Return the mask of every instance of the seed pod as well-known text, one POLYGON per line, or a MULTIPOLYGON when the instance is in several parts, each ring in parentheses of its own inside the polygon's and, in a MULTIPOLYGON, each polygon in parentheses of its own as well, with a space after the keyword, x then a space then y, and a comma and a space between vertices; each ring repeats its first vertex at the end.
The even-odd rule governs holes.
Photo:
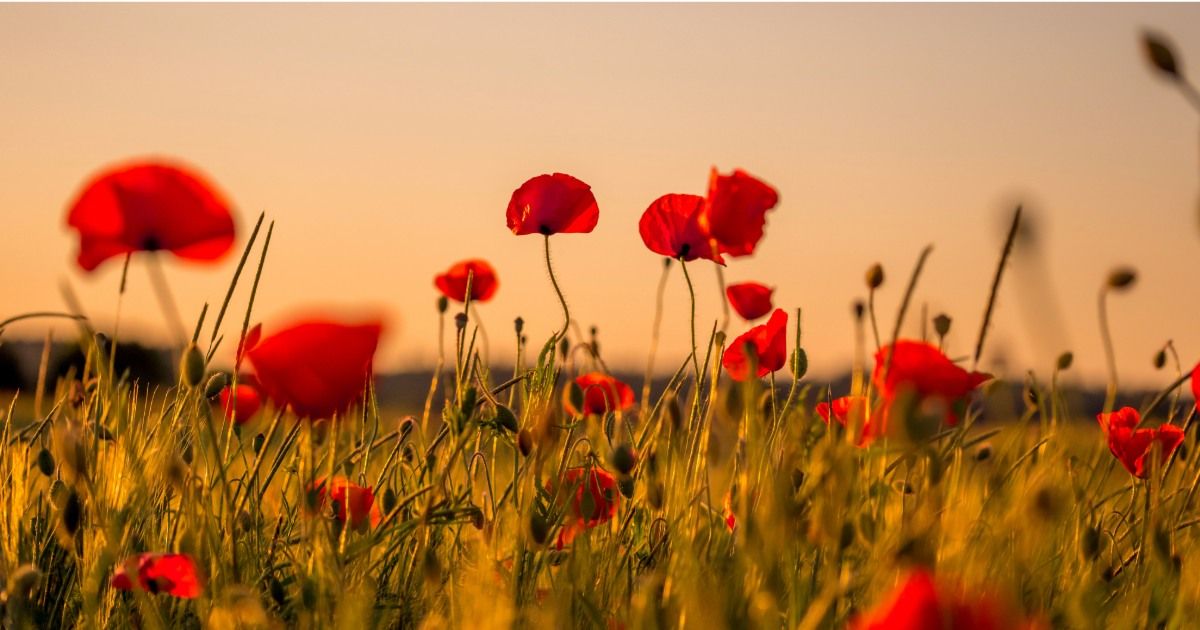
POLYGON ((842 526, 839 538, 839 547, 842 551, 846 549, 853 543, 855 536, 855 528, 853 522, 847 521, 842 524, 842 526))
POLYGON ((655 480, 649 484, 647 492, 647 499, 652 508, 656 510, 661 510, 665 504, 665 489, 660 481, 655 480))
POLYGON ((619 492, 627 499, 631 499, 633 497, 635 490, 635 481, 633 477, 623 475, 619 477, 617 483, 619 492))
POLYGON ((1155 70, 1171 80, 1177 81, 1181 80, 1180 66, 1174 53, 1172 45, 1161 35, 1155 33, 1145 32, 1142 37, 1142 47, 1147 60, 1155 70))
POLYGON ((945 337, 948 333, 950 331, 952 320, 949 316, 943 313, 933 317, 933 323, 935 331, 940 337, 945 337))
POLYGON ((195 343, 189 343, 182 356, 180 366, 180 372, 183 378, 185 385, 190 388, 195 388, 201 383, 204 377, 205 365, 204 357, 195 343))
POLYGON ((522 334, 524 327, 525 322, 522 317, 519 316, 514 319, 514 328, 515 332, 518 337, 522 334))
POLYGON ((494 421, 497 425, 510 433, 516 433, 519 429, 517 419, 511 409, 503 405, 496 405, 496 414, 494 421))
POLYGON ((67 496, 60 509, 60 523, 65 533, 72 536, 77 532, 82 521, 83 515, 83 504, 77 492, 71 491, 67 496))
POLYGON ((454 319, 456 328, 461 331, 465 328, 468 322, 468 317, 466 313, 457 313, 454 319))
POLYGON ((228 374, 221 372, 213 373, 208 380, 205 387, 204 395, 206 399, 211 399, 219 395, 222 390, 229 384, 230 380, 228 374))
POLYGON ((37 465, 41 473, 46 477, 50 477, 54 474, 55 468, 55 462, 53 456, 48 449, 42 448, 37 455, 37 465))
POLYGON ((611 461, 615 469, 623 475, 627 475, 635 468, 637 461, 636 454, 632 446, 627 443, 621 443, 616 447, 612 453, 611 461))
POLYGON ((867 286, 870 290, 874 290, 880 287, 884 281, 884 272, 882 267, 879 263, 875 263, 866 272, 865 278, 867 286))
POLYGON ((449 304, 448 302, 448 298, 444 296, 439 296, 436 303, 436 307, 439 314, 444 314, 448 309, 449 304))
POLYGON ((809 363, 806 351, 800 347, 796 347, 791 358, 790 368, 795 379, 800 379, 804 377, 807 372, 809 363))
POLYGON ((316 580, 311 577, 306 577, 302 579, 301 592, 301 601, 305 609, 310 610, 314 610, 317 604, 318 590, 318 586, 316 580))
POLYGON ((399 424, 399 440, 402 442, 412 433, 416 426, 416 419, 412 416, 405 416, 399 424))
POLYGON ((1065 352, 1060 354, 1057 360, 1057 369, 1060 371, 1064 371, 1070 368, 1073 362, 1073 354, 1070 352, 1065 352))
POLYGON ((1107 279, 1107 286, 1111 289, 1120 291, 1129 288, 1135 283, 1137 276, 1136 272, 1133 268, 1127 267, 1119 267, 1111 271, 1107 279))
POLYGON ((1099 555, 1101 539, 1099 530, 1094 527, 1088 527, 1084 530, 1081 542, 1081 552, 1085 560, 1093 560, 1099 555))
POLYGON ((665 411, 668 415, 668 419, 673 430, 676 431, 681 430, 683 422, 681 409, 676 396, 670 395, 664 405, 665 411))
POLYGON ((1153 366, 1157 369, 1163 368, 1166 362, 1166 354, 1164 349, 1160 349, 1154 356, 1153 361, 1153 366))
POLYGON ((986 461, 990 459, 992 455, 992 449, 991 444, 981 444, 976 451, 975 456, 976 461, 986 461))
POLYGON ((271 598, 279 608, 283 608, 287 605, 286 591, 283 585, 276 576, 271 575, 268 581, 268 589, 271 598))
POLYGON ((243 532, 251 532, 254 528, 255 522, 253 517, 248 511, 244 510, 238 515, 238 525, 243 532))
POLYGON ((253 450, 256 454, 261 453, 263 448, 265 444, 265 435, 262 433, 258 433, 253 437, 252 442, 252 446, 253 450))
POLYGON ((382 498, 382 506, 384 514, 390 514, 396 506, 398 499, 395 491, 392 487, 388 487, 385 491, 382 498))
POLYGON ((532 451, 534 446, 533 436, 530 430, 528 428, 519 430, 517 442, 519 452, 524 457, 528 457, 532 451))
POLYGON ((559 349, 561 357, 565 360, 568 356, 570 352, 570 343, 568 339, 564 336, 561 340, 559 345, 559 349))

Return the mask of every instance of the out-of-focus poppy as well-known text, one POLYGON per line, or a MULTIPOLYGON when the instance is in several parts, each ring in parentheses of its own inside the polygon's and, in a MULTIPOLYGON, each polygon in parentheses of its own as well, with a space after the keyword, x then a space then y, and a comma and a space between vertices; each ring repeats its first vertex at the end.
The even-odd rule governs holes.
POLYGON ((492 266, 482 259, 472 259, 459 262, 450 267, 445 273, 440 274, 435 277, 435 285, 442 294, 451 299, 465 303, 468 275, 471 275, 471 300, 483 302, 490 300, 498 288, 498 278, 492 266))
POLYGON ((579 376, 575 380, 576 385, 582 390, 584 397, 582 412, 574 407, 570 399, 569 390, 565 392, 564 401, 564 406, 568 413, 575 415, 603 415, 610 412, 624 411, 632 407, 634 403, 634 392, 630 386, 611 376, 598 372, 593 372, 579 376))
POLYGON ((726 295, 732 307, 744 320, 751 321, 757 319, 771 312, 772 308, 772 296, 774 289, 755 282, 744 282, 729 285, 726 289, 726 295))
POLYGON ((310 484, 308 490, 315 494, 317 510, 323 509, 327 500, 333 503, 335 518, 344 525, 348 523, 353 529, 362 529, 369 523, 371 527, 377 526, 382 519, 382 513, 375 499, 372 488, 356 485, 342 475, 336 475, 329 480, 318 479, 310 484))
POLYGON ((1021 623, 1011 614, 999 606, 992 597, 982 596, 969 597, 958 589, 940 588, 929 571, 918 569, 911 573, 889 598, 872 610, 852 620, 850 624, 851 630, 996 630, 1021 627, 1021 623))
MULTIPOLYGON (((603 469, 596 467, 579 466, 566 470, 561 479, 562 489, 575 488, 570 510, 565 523, 558 536, 556 548, 561 549, 572 542, 576 536, 586 530, 611 520, 616 514, 619 501, 619 495, 615 477, 603 469)), ((553 494, 556 490, 551 482, 546 489, 553 494)))
POLYGON ((766 212, 778 204, 778 193, 774 188, 742 170, 738 169, 727 175, 720 174, 715 167, 711 170, 705 210, 701 224, 719 245, 719 251, 737 257, 752 254, 763 235, 766 212))
POLYGON ((261 395, 252 377, 244 376, 239 378, 237 386, 228 385, 220 391, 219 402, 224 412, 224 416, 227 421, 232 421, 238 425, 245 424, 257 414, 262 405, 261 395), (236 390, 236 397, 233 395, 236 390))
POLYGON ((737 518, 733 506, 733 492, 731 488, 724 496, 722 514, 724 523, 730 532, 734 532, 737 525, 737 518))
POLYGON ((181 258, 200 261, 217 260, 230 250, 235 238, 235 228, 229 204, 218 190, 200 175, 181 166, 159 162, 135 162, 107 169, 88 181, 68 211, 67 224, 79 232, 80 244, 77 262, 86 271, 93 270, 107 259, 136 251, 170 251, 181 258))
POLYGON ((189 599, 198 597, 204 590, 194 558, 185 554, 165 553, 142 553, 130 557, 117 567, 110 581, 112 587, 119 590, 130 590, 137 588, 154 594, 163 593, 182 598, 189 599), (134 576, 130 577, 130 571, 134 572, 134 576))
POLYGON ((1175 425, 1164 424, 1156 429, 1137 427, 1141 420, 1139 412, 1131 407, 1125 407, 1117 411, 1106 414, 1102 413, 1097 415, 1097 419, 1106 435, 1110 450, 1130 473, 1139 478, 1145 478, 1148 473, 1145 463, 1145 459, 1156 441, 1161 445, 1160 452, 1161 462, 1165 462, 1185 438, 1183 430, 1175 425))
POLYGON ((382 330, 382 324, 378 322, 350 325, 332 321, 313 320, 301 322, 262 339, 246 351, 246 355, 253 366, 262 392, 278 406, 290 406, 298 416, 310 418, 325 418, 344 411, 360 399, 371 376, 373 358, 382 330))
POLYGON ((598 222, 598 207, 590 186, 575 177, 560 173, 538 175, 527 181, 512 194, 507 210, 507 226, 517 235, 533 234, 580 233, 592 232, 598 222))
POLYGON ((862 396, 846 396, 833 399, 832 404, 825 402, 819 402, 814 409, 827 425, 831 423, 831 409, 832 411, 832 419, 837 421, 841 426, 847 426, 849 421, 853 420, 861 422, 862 418, 865 417, 867 399, 862 396))
POLYGON ((667 194, 656 199, 644 212, 639 223, 639 230, 643 241, 650 250, 666 257, 690 261, 698 259, 706 259, 724 265, 724 261, 719 252, 715 250, 712 238, 700 223, 705 207, 705 198, 696 195, 680 194, 667 194))
POLYGON ((1191 380, 1191 390, 1195 401, 1197 405, 1200 405, 1200 362, 1192 369, 1191 380))
MULTIPOLYGON (((986 373, 967 371, 950 361, 937 347, 924 342, 908 340, 898 340, 895 344, 895 354, 888 366, 892 346, 884 346, 875 354, 875 366, 872 377, 884 400, 884 415, 901 394, 911 394, 919 401, 931 399, 946 404, 945 422, 952 426, 957 424, 958 416, 954 408, 967 394, 993 377, 986 373)), ((880 429, 887 427, 885 422, 880 429)))
POLYGON ((777 308, 766 323, 753 327, 735 339, 726 349, 722 358, 722 364, 733 379, 740 382, 751 377, 750 367, 752 360, 756 366, 755 377, 760 378, 783 367, 786 360, 786 342, 787 312, 777 308), (753 346, 754 358, 747 355, 747 345, 753 346))

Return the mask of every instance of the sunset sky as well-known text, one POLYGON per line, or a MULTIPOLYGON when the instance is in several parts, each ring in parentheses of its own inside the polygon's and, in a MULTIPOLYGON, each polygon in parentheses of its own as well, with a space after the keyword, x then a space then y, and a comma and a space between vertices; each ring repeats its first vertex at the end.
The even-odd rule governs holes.
MULTIPOLYGON (((1019 378, 1028 367, 1045 377, 1059 351, 1075 351, 1077 377, 1102 380, 1105 368, 1097 328, 1096 291, 1112 266, 1129 263, 1142 274, 1135 289, 1110 301, 1122 379, 1128 384, 1162 385, 1174 375, 1153 370, 1150 358, 1170 338, 1188 365, 1200 359, 1199 268, 1200 118, 1176 90, 1148 70, 1137 42, 1144 27, 1160 30, 1176 43, 1186 72, 1200 80, 1200 7, 1193 5, 451 5, 0 6, 0 319, 20 312, 63 308, 59 285, 68 281, 101 328, 112 325, 121 265, 115 259, 89 275, 74 265, 78 237, 65 228, 65 210, 85 178, 107 164, 145 155, 177 158, 206 172, 236 204, 241 232, 235 253, 216 267, 168 261, 166 271, 189 326, 205 301, 219 304, 254 217, 262 210, 277 224, 254 312, 269 328, 300 308, 364 309, 387 313, 389 332, 377 358, 381 369, 426 368, 436 356, 433 276, 461 258, 485 257, 499 270, 500 292, 481 309, 495 357, 507 364, 513 348, 511 321, 522 315, 531 340, 543 341, 562 317, 542 263, 541 238, 513 236, 505 227, 504 209, 513 190, 532 175, 561 170, 591 184, 601 211, 593 234, 555 236, 552 245, 560 281, 580 325, 597 325, 609 364, 637 370, 645 366, 661 259, 644 248, 636 224, 646 205, 665 192, 704 194, 709 168, 745 168, 776 187, 782 197, 755 257, 730 262, 728 281, 757 280, 777 287, 777 305, 804 311, 804 344, 817 377, 848 369, 853 349, 851 302, 865 295, 864 270, 878 260, 888 275, 878 299, 882 329, 889 329, 910 270, 924 244, 935 245, 908 321, 916 334, 921 305, 954 317, 949 355, 967 355, 974 343, 1008 218, 1017 201, 1029 207, 1040 254, 1026 248, 1005 280, 984 367, 1019 378)), ((161 341, 166 331, 144 267, 134 256, 121 330, 161 341)), ((688 349, 688 293, 676 268, 669 281, 659 366, 673 370, 688 349)), ((699 329, 708 330, 721 312, 712 264, 697 261, 699 329)), ((37 321, 7 334, 40 337, 48 324, 37 321)), ((233 302, 239 324, 248 284, 233 302)))

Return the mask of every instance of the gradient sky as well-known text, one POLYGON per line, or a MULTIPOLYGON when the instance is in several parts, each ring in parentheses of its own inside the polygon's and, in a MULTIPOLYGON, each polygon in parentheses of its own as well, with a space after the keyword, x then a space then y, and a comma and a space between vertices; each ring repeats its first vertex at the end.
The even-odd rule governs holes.
MULTIPOLYGON (((749 169, 782 193, 756 257, 731 263, 729 281, 758 280, 775 286, 778 305, 804 308, 805 344, 816 376, 848 368, 853 349, 851 300, 865 296, 862 273, 875 260, 888 275, 878 300, 882 328, 889 329, 904 285, 922 245, 935 244, 909 320, 915 333, 921 304, 954 317, 950 355, 971 352, 1011 207, 1023 200, 1033 213, 1040 255, 1023 255, 1004 282, 985 366, 1017 377, 1029 366, 1045 377, 1059 351, 1074 350, 1078 376, 1102 379, 1105 366, 1097 332, 1096 293, 1111 266, 1127 262, 1142 272, 1137 288, 1112 300, 1111 317, 1123 379, 1130 384, 1163 384, 1171 376, 1153 371, 1150 357, 1171 338, 1189 365, 1200 357, 1199 297, 1194 270, 1199 262, 1197 112, 1144 65, 1137 36, 1147 26, 1171 35, 1188 71, 1200 63, 1200 7, 1193 5, 455 5, 154 6, 0 6, 0 315, 62 307, 59 284, 67 280, 102 327, 112 322, 121 267, 116 260, 87 275, 73 264, 78 239, 64 227, 64 210, 85 178, 108 163, 145 155, 172 156, 200 167, 236 202, 243 241, 259 210, 278 222, 255 311, 271 327, 295 308, 364 306, 387 311, 391 330, 377 360, 383 368, 427 367, 436 355, 433 275, 463 257, 485 257, 499 269, 500 291, 482 310, 497 358, 511 356, 511 319, 524 316, 531 339, 542 340, 561 319, 535 237, 514 237, 505 228, 504 210, 512 190, 534 174, 568 172, 593 185, 602 214, 594 234, 554 237, 555 265, 578 322, 598 325, 603 350, 612 364, 641 370, 648 347, 660 260, 643 247, 635 226, 646 205, 665 192, 704 193, 709 167, 749 169)), ((212 268, 169 261, 166 270, 186 319, 193 322, 204 300, 219 304, 236 260, 212 268)), ((161 340, 166 331, 145 270, 135 257, 121 328, 161 340)), ((688 344, 686 289, 677 270, 670 279, 660 367, 674 368, 688 344)), ((719 315, 715 276, 708 263, 694 265, 702 331, 719 315)), ((35 322, 10 333, 39 336, 48 324, 35 322)), ((246 286, 233 305, 245 308, 246 286)))

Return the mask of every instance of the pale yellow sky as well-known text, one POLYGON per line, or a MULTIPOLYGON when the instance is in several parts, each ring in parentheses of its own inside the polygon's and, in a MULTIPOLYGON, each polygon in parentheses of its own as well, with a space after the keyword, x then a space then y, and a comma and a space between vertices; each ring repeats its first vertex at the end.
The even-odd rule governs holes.
MULTIPOLYGON (((890 322, 912 264, 924 243, 936 244, 916 299, 955 317, 951 355, 971 351, 1011 203, 1022 198, 1038 212, 1044 266, 1026 265, 1004 283, 986 367, 1004 353, 1012 375, 1029 365, 1044 375, 1059 350, 1074 350, 1080 375, 1103 377, 1095 304, 1096 289, 1112 265, 1130 263, 1143 273, 1137 288, 1111 304, 1119 363, 1127 383, 1161 384, 1149 361, 1164 340, 1173 339, 1188 364, 1200 358, 1197 200, 1200 184, 1196 112, 1143 64, 1137 42, 1142 27, 1160 28, 1175 39, 1187 70, 1200 67, 1200 8, 1195 5, 688 5, 0 6, 0 257, 0 315, 61 307, 58 282, 69 279, 94 317, 111 323, 120 271, 116 261, 87 276, 72 264, 77 239, 64 228, 64 209, 84 178, 106 163, 146 154, 174 156, 200 166, 240 208, 241 240, 260 209, 278 223, 256 310, 270 324, 295 306, 367 304, 391 312, 391 332, 378 360, 386 368, 425 366, 435 357, 432 276, 460 258, 485 257, 497 268, 502 286, 482 311, 498 358, 512 352, 510 321, 521 314, 533 339, 545 338, 561 317, 541 263, 540 239, 508 234, 503 213, 512 190, 530 176, 557 170, 592 184, 602 213, 594 234, 553 238, 559 276, 580 324, 597 324, 609 362, 637 369, 644 365, 660 262, 637 237, 637 220, 649 202, 666 192, 703 193, 709 166, 746 168, 776 186, 782 195, 756 258, 732 262, 726 277, 776 285, 779 306, 805 308, 805 343, 817 376, 847 368, 852 351, 851 300, 864 295, 863 270, 878 259, 889 275, 879 299, 882 322, 890 322), (1046 328, 1059 310, 1066 339, 1046 328)), ((166 268, 187 319, 193 320, 203 301, 220 302, 236 256, 217 268, 171 263, 166 268)), ((660 367, 681 361, 688 343, 686 291, 677 272, 670 284, 660 367)), ((165 330, 143 268, 135 263, 122 326, 161 335, 165 330)), ((719 314, 713 271, 697 263, 702 330, 719 314)), ((16 331, 38 336, 43 322, 16 331)))

